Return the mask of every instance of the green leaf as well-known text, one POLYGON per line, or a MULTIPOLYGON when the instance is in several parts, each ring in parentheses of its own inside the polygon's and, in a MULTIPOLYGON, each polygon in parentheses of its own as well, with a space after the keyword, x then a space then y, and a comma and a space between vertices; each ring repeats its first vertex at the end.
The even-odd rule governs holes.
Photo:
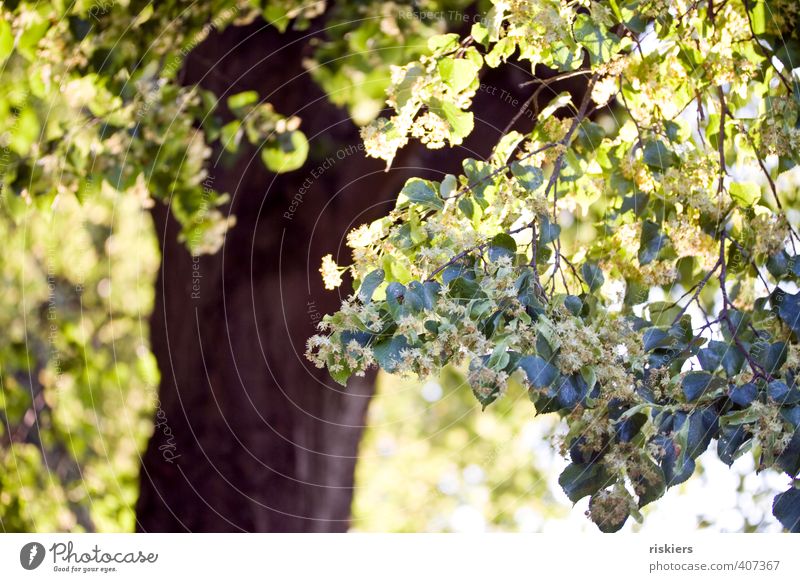
POLYGON ((583 300, 579 297, 574 295, 567 295, 564 299, 564 305, 572 314, 576 316, 580 315, 581 311, 583 310, 584 304, 583 300))
POLYGON ((505 62, 514 52, 516 48, 516 44, 512 38, 506 36, 495 43, 490 52, 486 54, 485 59, 486 64, 492 68, 498 67, 501 62, 505 62))
POLYGON ((664 171, 677 164, 678 160, 676 154, 669 149, 661 140, 650 141, 645 144, 643 154, 643 158, 646 164, 652 169, 660 171, 664 171))
POLYGON ((773 514, 788 531, 792 533, 800 533, 800 490, 793 487, 776 496, 773 502, 773 514))
POLYGON ((560 373, 557 368, 538 356, 525 356, 519 360, 518 365, 525 373, 530 384, 535 388, 539 389, 546 388, 553 384, 560 373))
POLYGON ((581 273, 585 283, 589 286, 590 291, 594 292, 602 286, 604 282, 604 276, 602 271, 596 263, 585 262, 581 268, 581 273))
POLYGON ((693 459, 695 459, 703 453, 708 447, 712 439, 716 437, 719 429, 719 425, 716 412, 709 408, 697 408, 689 414, 687 421, 688 427, 686 435, 686 446, 683 452, 693 459))
POLYGON ((269 170, 276 173, 283 173, 296 170, 301 167, 305 163, 309 149, 309 144, 304 134, 300 131, 293 131, 277 135, 277 139, 267 142, 261 152, 262 161, 269 170))
POLYGON ((670 326, 681 311, 681 307, 672 302, 662 301, 656 301, 649 304, 647 308, 651 323, 656 326, 670 326))
POLYGON ((731 401, 740 406, 749 406, 754 401, 758 394, 758 389, 757 385, 751 382, 748 382, 744 384, 730 388, 728 395, 731 401))
POLYGON ((459 93, 465 90, 478 79, 478 66, 470 60, 461 58, 457 59, 446 57, 438 61, 438 71, 444 83, 450 87, 455 93, 459 93))
POLYGON ((506 164, 512 153, 524 138, 522 134, 516 131, 512 131, 502 137, 493 149, 492 157, 492 161, 498 165, 506 164))
POLYGON ((687 373, 682 382, 682 389, 687 402, 692 402, 698 399, 704 394, 724 386, 724 381, 714 376, 707 372, 696 371, 687 373))
POLYGON ((504 233, 500 233, 493 238, 489 246, 488 251, 489 259, 494 262, 495 261, 502 257, 510 257, 513 259, 516 253, 516 241, 509 235, 504 233))
POLYGON ((504 369, 510 361, 510 356, 506 342, 501 342, 495 346, 486 364, 488 367, 499 371, 504 369))
POLYGON ((771 400, 781 405, 795 405, 800 403, 800 389, 793 385, 791 387, 779 380, 772 380, 767 386, 767 392, 771 400))
POLYGON ((241 121, 237 120, 233 120, 222 127, 220 136, 224 149, 234 154, 238 149, 243 133, 241 130, 241 121))
POLYGON ((418 204, 426 208, 437 210, 441 210, 444 206, 444 202, 437 194, 436 190, 430 181, 417 178, 412 178, 407 181, 402 189, 398 198, 398 204, 406 200, 412 203, 418 204))
POLYGON ((793 295, 786 293, 780 294, 776 293, 772 301, 778 305, 778 316, 793 330, 796 335, 800 336, 800 292, 793 295))
POLYGON ((358 291, 358 298, 364 303, 369 303, 377 287, 384 281, 385 275, 384 271, 381 269, 376 269, 365 276, 358 291))
POLYGON ((246 91, 230 96, 227 101, 228 106, 232 111, 236 112, 248 106, 256 104, 259 100, 259 95, 257 91, 249 90, 251 91, 246 91))
POLYGON ((714 372, 720 365, 726 353, 731 348, 724 342, 711 340, 706 348, 700 350, 697 355, 702 369, 708 372, 714 372))
POLYGON ((560 225, 551 223, 547 215, 540 215, 539 218, 539 244, 544 245, 553 242, 559 237, 561 230, 560 225))
POLYGON ((266 4, 262 11, 262 16, 265 21, 281 32, 285 32, 286 29, 290 21, 286 9, 282 6, 270 3, 266 3, 266 4))
POLYGON ((388 284, 385 292, 387 308, 389 312, 396 321, 398 319, 405 313, 404 304, 406 289, 403 284, 396 282, 392 282, 388 284))
POLYGON ((538 116, 538 120, 545 120, 551 116, 559 109, 567 106, 572 103, 572 97, 570 93, 566 91, 560 93, 550 101, 548 105, 542 109, 538 116))
POLYGON ((772 375, 776 375, 783 366, 786 361, 788 353, 788 345, 784 342, 778 342, 770 344, 767 342, 757 342, 751 346, 750 351, 751 355, 761 364, 767 374, 772 375))
POLYGON ((452 33, 448 33, 446 34, 434 35, 429 38, 427 42, 428 47, 431 52, 441 51, 445 52, 457 49, 460 38, 458 34, 452 33))
POLYGON ((131 25, 132 28, 137 28, 151 19, 154 13, 154 3, 149 3, 139 12, 131 25))
POLYGON ((645 265, 650 263, 658 257, 663 249, 667 246, 669 240, 666 234, 662 233, 658 224, 648 220, 643 223, 640 241, 640 247, 638 253, 638 258, 640 265, 645 265))
POLYGON ((552 57, 553 63, 559 71, 569 71, 578 69, 584 60, 582 47, 570 38, 566 38, 561 42, 557 42, 551 46, 550 51, 552 57))
POLYGON ((472 25, 471 30, 471 35, 476 42, 485 46, 488 39, 489 33, 488 29, 484 25, 479 22, 477 22, 472 25))
POLYGON ((391 373, 395 371, 402 360, 401 352, 410 347, 405 336, 399 335, 375 344, 373 347, 373 351, 377 364, 385 371, 391 373))
POLYGON ((721 432, 718 438, 717 449, 717 453, 720 460, 730 467, 736 459, 748 449, 752 444, 752 440, 749 440, 747 432, 743 426, 728 426, 722 428, 721 432))
POLYGON ((464 301, 474 299, 485 298, 485 294, 481 290, 479 285, 475 280, 462 277, 457 277, 449 283, 450 296, 455 299, 464 301))
POLYGON ((618 44, 618 39, 610 33, 605 31, 586 14, 579 14, 575 20, 573 27, 575 38, 588 52, 592 63, 596 64, 608 61, 616 51, 618 44))
POLYGON ((531 165, 514 161, 510 166, 512 173, 526 190, 533 191, 539 188, 543 182, 543 173, 541 169, 531 165))
POLYGON ((444 102, 441 106, 440 111, 451 127, 452 132, 456 139, 450 139, 451 144, 458 143, 472 132, 474 125, 474 120, 472 111, 463 111, 451 102, 444 102))
POLYGON ((485 203, 484 196, 485 190, 492 184, 491 180, 492 168, 487 163, 470 158, 466 158, 462 163, 463 168, 470 188, 480 205, 482 199, 485 203))
POLYGON ((609 474, 605 468, 601 463, 595 463, 587 465, 572 463, 565 468, 561 474, 558 481, 568 498, 575 503, 587 495, 591 495, 599 490, 612 484, 614 479, 609 474))
POLYGON ((458 207, 462 212, 468 219, 472 220, 474 215, 474 206, 470 198, 465 196, 458 201, 458 207))
POLYGON ((729 192, 734 202, 739 206, 745 208, 751 208, 761 197, 761 190, 758 184, 751 182, 735 182, 730 184, 729 192))
POLYGON ((590 390, 594 387, 597 382, 597 377, 596 372, 594 367, 586 365, 588 366, 582 366, 579 372, 582 378, 590 390))
POLYGON ((422 283, 418 281, 411 281, 408 285, 405 295, 405 304, 412 313, 418 313, 425 310, 431 310, 434 308, 438 294, 440 293, 441 287, 438 282, 428 282, 422 283))
POLYGON ((10 56, 14 47, 14 36, 10 24, 5 20, 0 20, 0 60, 4 60, 10 56))
POLYGON ((328 371, 332 379, 341 385, 346 387, 348 379, 352 374, 351 370, 345 366, 339 369, 335 367, 332 371, 329 365, 328 371))
POLYGON ((671 344, 674 340, 666 330, 655 327, 650 327, 645 330, 642 337, 643 339, 643 347, 646 352, 657 348, 664 347, 671 344))
POLYGON ((750 3, 751 8, 750 13, 750 19, 753 34, 758 35, 764 34, 767 30, 767 23, 774 17, 770 14, 768 14, 769 10, 766 5, 766 0, 755 0, 750 3))
POLYGON ((447 174, 441 182, 439 188, 439 192, 442 198, 446 199, 450 197, 456 193, 458 189, 458 181, 456 177, 452 174, 447 174))
POLYGON ((589 153, 595 151, 600 145, 606 134, 602 126, 592 121, 585 120, 580 123, 575 142, 575 148, 582 153, 589 153))

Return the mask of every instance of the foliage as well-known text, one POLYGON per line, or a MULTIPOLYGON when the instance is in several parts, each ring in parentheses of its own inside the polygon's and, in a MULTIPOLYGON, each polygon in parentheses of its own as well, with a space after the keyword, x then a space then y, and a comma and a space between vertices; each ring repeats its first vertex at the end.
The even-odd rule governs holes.
POLYGON ((253 20, 259 13, 250 3, 225 0, 201 3, 189 10, 180 1, 153 3, 131 0, 127 2, 11 3, 1 13, 8 41, 3 54, 2 130, 9 133, 8 158, 3 168, 4 183, 18 195, 6 199, 9 212, 17 218, 36 197, 50 200, 63 195, 87 196, 103 184, 139 196, 146 207, 153 199, 167 201, 183 228, 183 236, 194 253, 213 252, 221 245, 223 233, 233 223, 216 209, 227 197, 204 185, 212 145, 221 141, 227 149, 236 151, 242 132, 261 149, 264 162, 273 171, 289 171, 304 161, 308 146, 295 119, 286 120, 251 93, 231 97, 226 102, 235 119, 224 125, 219 98, 197 86, 183 87, 180 78, 184 58, 212 32, 253 20))
MULTIPOLYGON (((353 503, 352 532, 410 531, 414 532, 475 531, 528 532, 590 532, 597 529, 585 516, 590 500, 585 497, 569 512, 569 501, 558 482, 558 475, 569 462, 559 454, 557 443, 567 428, 555 414, 532 415, 525 387, 512 380, 503 398, 484 412, 468 388, 465 370, 447 366, 440 375, 421 382, 412 377, 379 373, 376 382, 376 397, 371 401, 365 434, 360 444, 353 503)), ((783 527, 771 514, 773 497, 785 488, 785 478, 770 470, 756 475, 753 455, 742 455, 730 467, 719 460, 714 444, 698 460, 694 478, 673 488, 659 501, 643 508, 644 522, 628 521, 622 531, 648 533, 708 529, 719 532, 777 532, 783 527)))
MULTIPOLYGON (((166 203, 182 227, 181 237, 194 255, 217 251, 234 220, 220 211, 228 196, 215 190, 210 168, 212 151, 222 152, 226 164, 249 149, 257 149, 265 167, 274 172, 292 171, 304 163, 309 147, 298 117, 285 116, 253 91, 221 96, 184 82, 184 60, 212 34, 262 18, 279 30, 305 29, 329 7, 325 3, 290 0, 210 0, 205 2, 126 0, 3 2, 0 13, 0 229, 7 248, 0 265, 5 284, 0 313, 6 332, 0 344, 0 525, 5 531, 132 530, 139 454, 152 427, 158 371, 146 339, 158 251, 149 220, 141 214, 157 203, 166 203)), ((392 64, 422 55, 426 38, 447 28, 440 18, 407 18, 401 4, 367 3, 329 10, 329 32, 312 47, 308 68, 319 82, 363 124, 377 116, 392 64), (369 42, 387 49, 370 57, 369 42), (349 51, 347 60, 336 58, 337 51, 349 51)), ((420 8, 457 7, 464 2, 421 2, 420 8)))
MULTIPOLYGON (((386 371, 427 376, 450 364, 469 362, 469 384, 484 408, 503 396, 511 378, 525 383, 538 413, 557 412, 569 426, 561 448, 572 459, 559 481, 573 502, 590 495, 589 516, 602 531, 614 531, 695 471, 695 460, 716 438, 719 457, 728 464, 749 450, 757 454, 758 468, 785 471, 794 484, 775 499, 774 514, 790 531, 800 531, 796 490, 800 461, 800 390, 795 381, 800 365, 800 293, 797 289, 795 165, 800 157, 800 89, 793 67, 798 62, 797 11, 791 2, 666 3, 659 1, 595 2, 497 1, 466 38, 448 34, 428 39, 429 54, 394 70, 387 101, 394 113, 363 128, 367 153, 391 163, 397 150, 414 137, 433 148, 459 144, 474 126, 471 102, 477 90, 479 70, 503 66, 513 56, 532 65, 534 97, 555 80, 579 76, 586 79, 586 94, 575 104, 568 93, 554 96, 529 133, 505 132, 488 160, 464 159, 463 174, 432 181, 414 178, 406 183, 391 214, 350 234, 358 292, 321 323, 322 334, 309 339, 308 357, 342 383, 376 365, 386 371), (553 78, 535 78, 536 64, 558 71, 553 78)), ((339 273, 329 257, 323 274, 339 273)))
POLYGON ((152 309, 152 283, 157 265, 157 248, 152 229, 135 197, 118 198, 111 188, 102 188, 79 205, 75 198, 64 197, 51 217, 30 216, 17 225, 5 215, 0 222, 0 232, 7 249, 0 261, 4 290, 0 300, 0 322, 5 330, 0 341, 0 444, 0 526, 3 531, 132 531, 138 474, 138 454, 152 429, 151 418, 159 375, 141 325, 141 317, 152 309))
MULTIPOLYGON (((169 204, 192 253, 215 252, 234 221, 219 211, 227 196, 207 185, 212 148, 234 156, 253 148, 271 172, 292 171, 304 162, 309 146, 298 118, 286 116, 252 92, 218 96, 182 81, 183 61, 209 34, 262 17, 279 30, 307 30, 323 15, 326 29, 311 42, 308 70, 335 103, 346 107, 362 129, 366 152, 391 164, 398 149, 415 138, 432 148, 460 145, 476 124, 472 103, 485 70, 530 64, 533 101, 552 94, 530 132, 505 131, 487 160, 465 159, 461 175, 408 180, 390 216, 355 230, 349 238, 358 290, 309 342, 309 356, 341 383, 376 364, 388 372, 436 373, 449 364, 467 363, 470 388, 484 407, 503 397, 512 382, 524 383, 538 413, 557 412, 569 427, 561 448, 572 460, 560 482, 573 501, 590 495, 590 517, 603 531, 612 531, 695 471, 695 460, 715 438, 720 456, 727 464, 750 449, 758 456, 758 469, 781 469, 794 484, 774 501, 775 515, 789 531, 799 530, 800 390, 794 381, 800 364, 796 245, 798 129, 798 13, 793 0, 729 0, 723 3, 652 0, 561 0, 426 1, 413 4, 301 2, 297 0, 180 2, 58 0, 50 3, 6 2, 0 10, 0 114, 3 234, 20 253, 5 256, 0 268, 20 291, 6 296, 8 318, 2 351, 3 477, 1 493, 4 529, 29 529, 32 515, 42 515, 41 530, 129 524, 133 468, 127 464, 114 476, 99 467, 105 445, 122 455, 143 441, 146 388, 158 379, 135 319, 152 299, 137 286, 109 288, 98 258, 115 260, 111 232, 157 201, 169 204), (91 426, 94 406, 113 408, 119 397, 134 400, 130 438, 117 426, 91 426), (102 484, 120 480, 123 502, 90 505, 93 491, 74 487, 76 469, 102 484), (83 267, 68 244, 55 245, 55 258, 42 260, 42 242, 66 232, 95 250, 83 267), (554 80, 585 79, 585 97, 551 93, 554 80), (58 325, 52 331, 46 314, 51 295, 57 299, 58 325), (129 387, 118 394, 94 391, 95 383, 129 387), (50 293, 50 271, 68 290, 50 293), (51 231, 33 215, 45 215, 61 226, 51 231), (477 10, 480 16, 465 33, 463 17, 477 10), (555 77, 537 78, 537 65, 555 70, 555 77), (124 218, 106 213, 110 202, 125 210, 124 218), (384 94, 390 112, 376 120, 384 94), (84 276, 86 295, 73 292, 84 276)), ((329 256, 322 271, 331 287, 341 281, 341 270, 329 256)), ((123 267, 152 274, 151 254, 137 267, 123 267)))
POLYGON ((4 531, 133 530, 139 455, 151 430, 159 373, 147 345, 147 329, 142 320, 150 312, 158 249, 148 218, 141 215, 157 199, 170 202, 190 247, 199 253, 217 248, 228 222, 215 208, 225 197, 204 186, 208 134, 196 127, 208 105, 209 95, 196 88, 182 88, 177 79, 184 57, 214 28, 224 27, 238 15, 233 2, 214 3, 188 12, 179 1, 154 4, 139 2, 5 2, 0 10, 0 135, 0 229, 7 248, 0 263, 4 286, 0 313, 5 331, 0 346, 0 525, 4 531))

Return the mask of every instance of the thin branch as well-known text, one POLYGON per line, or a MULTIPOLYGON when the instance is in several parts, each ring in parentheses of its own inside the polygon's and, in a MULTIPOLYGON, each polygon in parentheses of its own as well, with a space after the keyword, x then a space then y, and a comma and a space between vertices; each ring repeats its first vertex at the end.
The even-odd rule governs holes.
POLYGON ((509 169, 511 164, 515 161, 523 161, 537 154, 557 146, 561 142, 552 142, 524 155, 518 159, 507 162, 494 170, 486 176, 457 190, 450 198, 454 199, 466 193, 474 190, 474 189, 488 180, 509 169))
MULTIPOLYGON (((710 271, 706 275, 695 287, 695 291, 692 297, 683 307, 674 319, 672 323, 673 325, 678 322, 687 310, 690 304, 697 300, 703 289, 710 279, 713 274, 722 264, 723 259, 721 256, 710 271)), ((691 288, 687 293, 687 294, 691 292, 691 288)))
POLYGON ((544 85, 548 85, 560 81, 582 75, 587 75, 591 73, 591 70, 587 69, 582 69, 580 70, 560 73, 548 78, 536 78, 519 84, 519 87, 523 87, 537 83, 541 83, 544 85))
POLYGON ((724 188, 724 179, 727 174, 724 149, 725 133, 725 119, 728 114, 727 106, 722 86, 718 87, 718 95, 720 103, 720 115, 719 128, 718 145, 720 172, 718 184, 718 195, 722 195, 724 188))
POLYGON ((490 241, 485 242, 463 251, 453 256, 450 260, 434 270, 425 281, 430 282, 441 272, 446 268, 453 265, 459 260, 467 256, 474 251, 481 250, 487 246, 488 246, 490 241))

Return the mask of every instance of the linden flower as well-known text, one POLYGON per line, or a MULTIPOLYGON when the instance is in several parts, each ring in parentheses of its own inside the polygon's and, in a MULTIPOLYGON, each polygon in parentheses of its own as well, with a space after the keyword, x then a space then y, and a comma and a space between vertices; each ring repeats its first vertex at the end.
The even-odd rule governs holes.
POLYGON ((348 246, 354 249, 359 248, 364 248, 372 244, 375 239, 369 225, 364 224, 351 231, 347 236, 347 242, 348 246))
POLYGON ((340 286, 342 282, 341 269, 333 259, 332 255, 328 254, 322 258, 322 264, 319 270, 322 276, 325 288, 329 290, 332 290, 340 286))
POLYGON ((591 94, 592 100, 599 106, 605 106, 618 92, 617 78, 614 76, 609 76, 596 83, 591 94))

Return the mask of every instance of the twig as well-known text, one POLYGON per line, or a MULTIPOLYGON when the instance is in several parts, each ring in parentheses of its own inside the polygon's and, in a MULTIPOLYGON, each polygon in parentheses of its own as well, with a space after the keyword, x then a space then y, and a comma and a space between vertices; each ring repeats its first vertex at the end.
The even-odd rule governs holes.
POLYGON ((722 194, 724 189, 724 179, 727 174, 724 149, 725 129, 725 119, 728 114, 727 106, 721 85, 718 89, 718 94, 720 102, 720 120, 719 125, 718 148, 719 154, 720 174, 718 184, 718 196, 722 194))
MULTIPOLYGON (((679 321, 686 311, 691 303, 697 300, 703 289, 713 274, 722 264, 722 258, 720 258, 713 267, 700 282, 696 285, 696 289, 692 297, 683 307, 673 320, 672 324, 674 325, 679 321)), ((692 291, 690 289, 687 294, 692 291)))

